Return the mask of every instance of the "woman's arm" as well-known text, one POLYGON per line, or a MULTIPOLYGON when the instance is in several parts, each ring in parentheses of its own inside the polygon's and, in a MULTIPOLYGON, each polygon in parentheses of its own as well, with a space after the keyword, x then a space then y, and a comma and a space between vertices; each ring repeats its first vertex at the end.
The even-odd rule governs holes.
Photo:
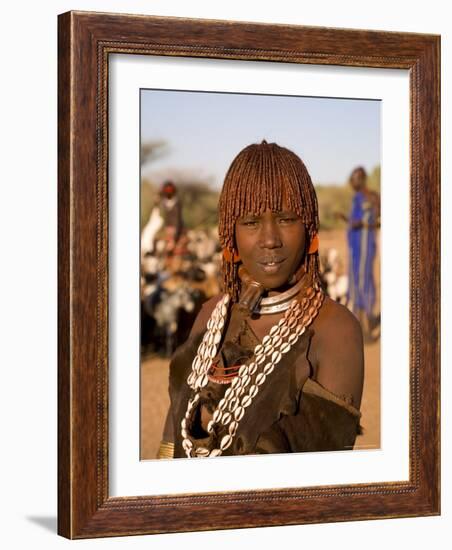
POLYGON ((167 414, 162 437, 157 455, 157 459, 172 459, 174 456, 174 438, 172 416, 171 411, 171 407, 169 407, 167 414))

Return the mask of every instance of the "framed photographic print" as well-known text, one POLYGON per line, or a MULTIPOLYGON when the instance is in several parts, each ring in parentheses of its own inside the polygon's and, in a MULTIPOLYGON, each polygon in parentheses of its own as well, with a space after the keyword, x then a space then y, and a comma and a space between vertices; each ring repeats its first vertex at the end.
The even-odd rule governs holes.
POLYGON ((71 12, 59 18, 59 534, 77 538, 439 514, 439 36, 110 14, 71 12))

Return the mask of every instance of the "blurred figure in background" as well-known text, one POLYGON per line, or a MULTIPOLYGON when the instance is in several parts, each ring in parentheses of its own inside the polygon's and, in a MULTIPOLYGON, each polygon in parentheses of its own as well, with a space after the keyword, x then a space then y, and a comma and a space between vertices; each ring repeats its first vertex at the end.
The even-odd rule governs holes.
POLYGON ((344 305, 347 305, 348 283, 348 278, 341 258, 337 249, 333 247, 327 249, 326 253, 320 257, 320 275, 323 286, 327 294, 331 299, 344 305))
POLYGON ((375 338, 375 329, 379 326, 380 316, 375 316, 374 309, 376 298, 376 293, 374 277, 374 262, 376 254, 376 231, 380 226, 380 195, 367 187, 367 174, 364 168, 360 166, 351 171, 349 182, 354 192, 351 210, 348 217, 342 214, 338 216, 349 224, 347 233, 349 253, 349 285, 347 297, 347 305, 353 311, 360 321, 365 338, 371 340, 375 338))
POLYGON ((151 211, 148 221, 142 231, 141 236, 141 254, 142 258, 149 254, 155 254, 163 251, 166 255, 175 253, 176 246, 181 236, 183 229, 182 207, 175 184, 171 181, 167 179, 163 184, 160 190, 160 199, 151 211), (160 239, 164 243, 157 243, 160 239))
POLYGON ((167 254, 172 254, 177 252, 176 248, 182 233, 183 228, 182 209, 181 202, 177 194, 177 190, 175 184, 170 180, 166 180, 162 186, 160 193, 161 199, 159 204, 160 214, 163 219, 163 229, 165 234, 164 236, 166 243, 165 249, 167 254))
POLYGON ((161 187, 159 200, 152 209, 148 221, 141 232, 141 349, 143 354, 152 352, 169 357, 178 345, 187 339, 190 330, 203 302, 219 292, 219 271, 220 257, 217 232, 204 229, 194 230, 187 230, 183 221, 182 210, 182 201, 172 180, 166 180, 161 187))

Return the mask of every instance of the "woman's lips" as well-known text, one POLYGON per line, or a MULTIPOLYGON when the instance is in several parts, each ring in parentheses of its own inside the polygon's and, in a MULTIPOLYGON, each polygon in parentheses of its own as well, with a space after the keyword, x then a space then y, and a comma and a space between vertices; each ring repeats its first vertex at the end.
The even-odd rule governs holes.
POLYGON ((282 259, 274 259, 264 260, 258 261, 258 265, 262 270, 263 271, 268 274, 272 274, 277 273, 280 269, 282 264, 285 260, 284 258, 282 259))

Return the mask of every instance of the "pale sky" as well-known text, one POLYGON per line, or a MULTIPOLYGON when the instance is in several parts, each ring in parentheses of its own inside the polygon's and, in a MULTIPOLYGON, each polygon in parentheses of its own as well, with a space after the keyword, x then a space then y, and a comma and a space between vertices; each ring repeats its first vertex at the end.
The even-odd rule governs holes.
POLYGON ((380 163, 380 100, 323 98, 206 92, 195 92, 156 90, 141 90, 141 135, 143 142, 165 140, 169 146, 167 154, 146 167, 146 173, 159 183, 164 179, 166 171, 179 170, 212 178, 214 187, 221 188, 224 176, 232 160, 241 149, 251 143, 259 143, 264 139, 289 148, 302 158, 315 184, 330 183, 343 184, 354 167, 361 164, 369 172, 380 163))

